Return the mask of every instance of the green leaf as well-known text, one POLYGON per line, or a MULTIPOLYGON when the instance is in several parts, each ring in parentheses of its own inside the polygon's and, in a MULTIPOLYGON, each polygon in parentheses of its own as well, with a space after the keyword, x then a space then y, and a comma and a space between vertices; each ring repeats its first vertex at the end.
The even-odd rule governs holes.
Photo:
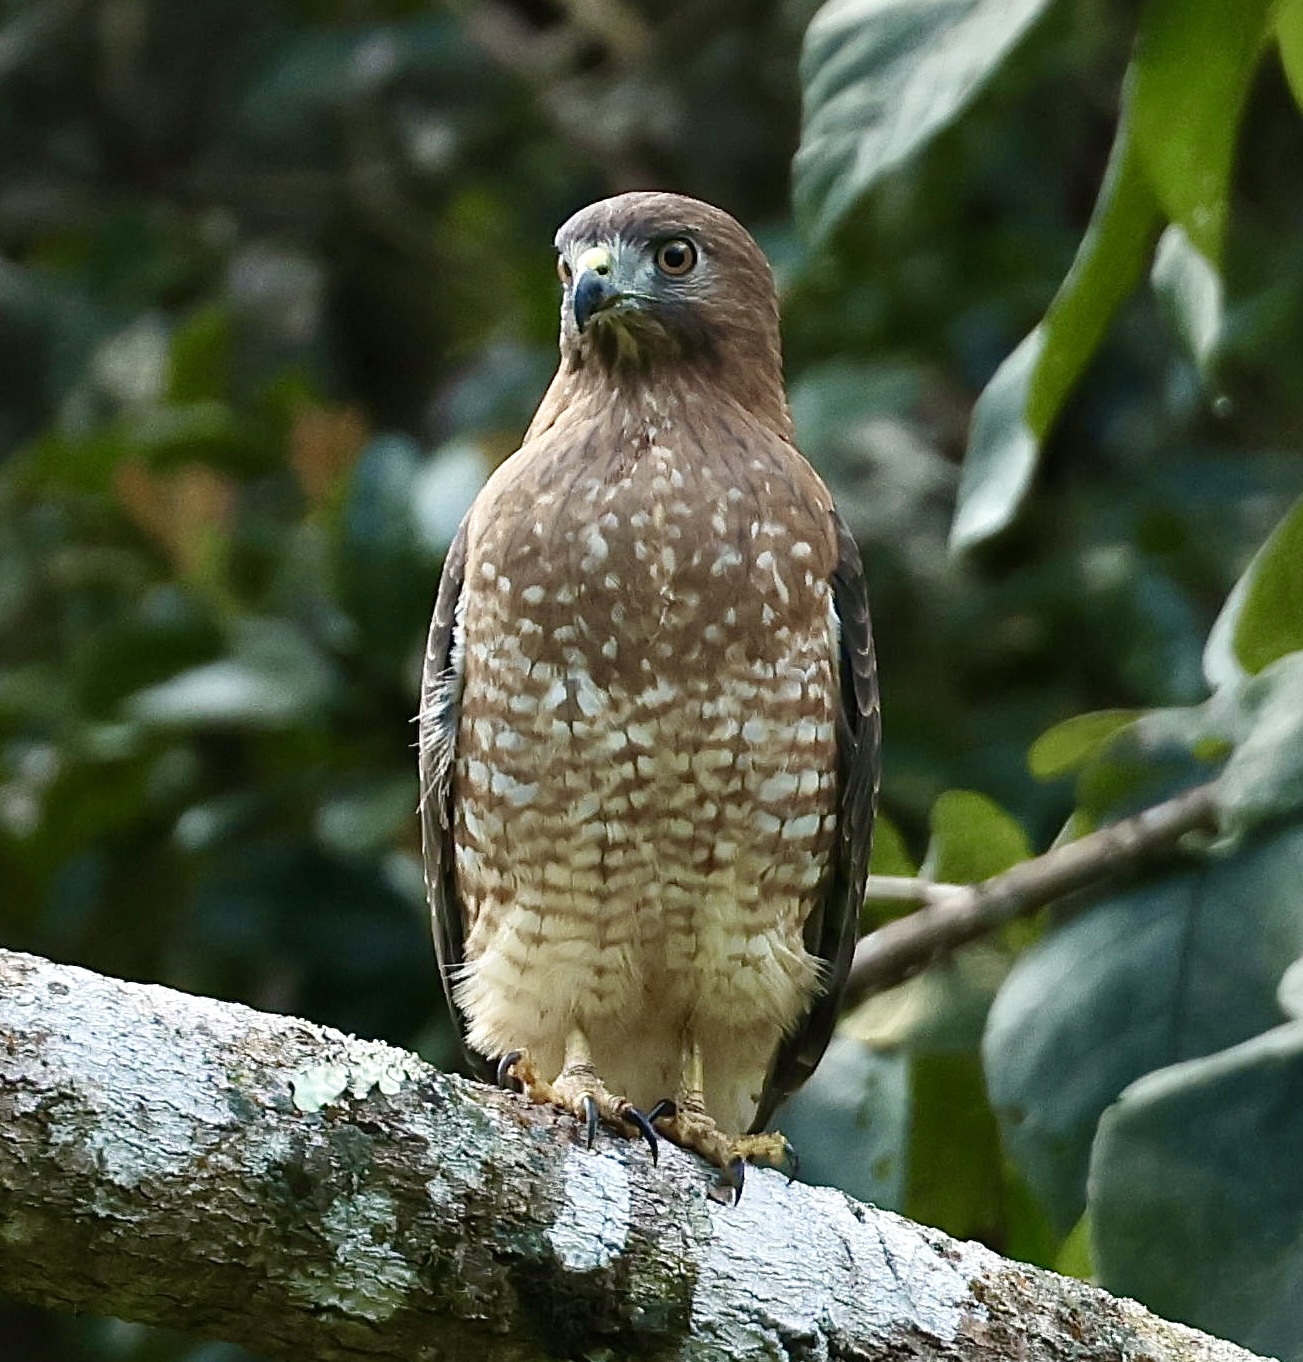
POLYGON ((904 1210, 911 1108, 910 1058, 902 1052, 881 1054, 861 1041, 841 1033, 835 1035, 820 1065, 809 1081, 779 1109, 773 1124, 784 1132, 801 1154, 801 1179, 817 1185, 836 1186, 856 1197, 890 1209, 904 1210))
POLYGON ((1258 824, 1281 816, 1296 815, 1303 807, 1303 651, 1289 654, 1243 684, 1237 696, 1241 732, 1218 783, 1218 800, 1225 832, 1233 836, 1241 835, 1258 824))
POLYGON ((793 169, 796 217, 815 240, 825 239, 881 177, 918 153, 969 105, 1020 39, 1049 6, 1050 0, 829 0, 817 12, 806 30, 800 69, 804 105, 802 134, 793 169))
POLYGON ((266 471, 269 453, 263 440, 248 421, 231 407, 220 401, 205 400, 186 404, 149 406, 129 415, 123 422, 127 442, 133 451, 144 455, 155 468, 176 467, 202 460, 218 469, 240 475, 266 471))
POLYGON ((1029 770, 1039 779, 1052 779, 1076 770, 1119 730, 1140 717, 1140 711, 1116 709, 1093 712, 1075 716, 1056 725, 1036 739, 1028 753, 1029 770))
POLYGON ((1009 1155, 1063 1233, 1073 1227, 1085 1208, 1090 1151, 1100 1116, 1130 1082, 1159 1068, 1237 1044, 1280 1022, 1276 991, 1283 972, 1303 951, 1303 918, 1299 902, 1303 871, 1303 827, 1294 827, 1187 870, 1107 898, 1032 947, 1016 961, 990 1012, 983 1049, 989 1090, 1009 1155))
POLYGON ((1287 653, 1303 649, 1303 499, 1299 500, 1276 526, 1231 591, 1206 641, 1203 662, 1205 677, 1213 688, 1222 688, 1243 679, 1246 673, 1256 673, 1287 653))
POLYGON ((1115 731, 1087 760, 1078 783, 1079 810, 1094 820, 1108 821, 1161 801, 1190 786, 1217 778, 1217 796, 1222 833, 1227 847, 1260 824, 1303 812, 1303 653, 1302 649, 1277 660, 1257 676, 1247 676, 1224 686, 1201 706, 1156 710, 1115 731))
POLYGON ((1303 110, 1303 0, 1281 0, 1276 17, 1276 35, 1279 43, 1280 57, 1291 89, 1297 104, 1303 110))
POLYGON ((987 943, 977 943, 954 953, 945 963, 864 1000, 842 1023, 843 1032, 884 1051, 903 1047, 915 1055, 974 1052, 980 1041, 989 1007, 1010 968, 1009 956, 987 943))
POLYGON ((1212 691, 1233 687, 1242 682, 1247 674, 1236 652, 1235 633, 1248 591, 1249 577, 1257 560, 1256 555, 1249 567, 1236 582, 1226 599, 1206 639, 1202 659, 1202 671, 1207 684, 1212 691))
POLYGON ((1286 971, 1281 980, 1278 990, 1278 999, 1284 1012, 1295 1021, 1303 1020, 1303 957, 1293 963, 1286 971))
POLYGON ((1228 212, 1228 189, 1241 110, 1263 46, 1271 0, 1167 0, 1149 0, 1143 11, 1134 64, 1133 106, 1136 148, 1166 216, 1182 229, 1191 245, 1214 270, 1220 265, 1228 212))
POLYGON ((1215 778, 1243 733, 1244 723, 1238 692, 1235 688, 1214 695, 1204 705, 1153 710, 1113 733, 1086 762, 1078 779, 1078 813, 1095 826, 1129 815, 1173 796, 1182 790, 1215 778))
POLYGON ((897 827, 887 815, 879 810, 874 825, 870 872, 877 875, 913 877, 917 869, 909 855, 903 836, 897 827))
POLYGON ((234 342, 230 310, 222 304, 210 303, 195 311, 173 335, 169 357, 168 396, 173 403, 188 403, 227 400, 230 395, 234 342))
MULTIPOLYGON (((1303 649, 1303 499, 1297 501, 1251 561, 1241 580, 1243 589, 1237 584, 1221 614, 1231 619, 1231 636, 1235 659, 1250 673, 1258 672, 1288 652, 1303 649)), ((1220 616, 1213 631, 1223 626, 1220 616)))
POLYGON ((126 703, 129 716, 150 725, 186 728, 231 725, 270 729, 294 727, 315 722, 332 695, 337 680, 328 661, 305 635, 286 620, 267 617, 240 619, 233 630, 232 656, 182 672, 165 682, 140 691, 126 703))
POLYGON ((1046 324, 1042 321, 1001 364, 980 395, 974 409, 967 451, 962 466, 956 508, 950 535, 950 550, 959 552, 992 536, 1008 525, 1028 492, 1039 456, 1041 435, 1029 425, 1027 414, 1031 391, 1047 339, 1046 324))
POLYGON ((999 532, 1012 521, 1030 485, 1042 445, 1069 394, 1094 353, 1113 314, 1139 280, 1158 221, 1158 204, 1137 160, 1131 133, 1130 100, 1124 100, 1122 118, 1092 217, 1073 264, 1043 320, 1001 365, 976 402, 950 538, 951 551, 964 550, 999 532))
POLYGON ((78 649, 70 673, 80 710, 87 715, 107 718, 115 714, 123 701, 150 685, 219 656, 225 642, 217 625, 188 594, 168 588, 156 588, 143 598, 136 609, 105 620, 78 649))
POLYGON ((993 801, 977 792, 959 790, 945 792, 937 799, 930 816, 932 835, 922 871, 929 878, 942 882, 971 883, 986 879, 1031 856, 1031 849, 1022 826, 993 801))
POLYGON ((1055 1270, 1064 1275, 1072 1276, 1084 1281, 1095 1281, 1095 1275, 1091 1251, 1090 1215, 1085 1213, 1063 1241, 1053 1265, 1055 1270))
POLYGON ((1156 251, 1150 281, 1165 312, 1201 372, 1206 375, 1212 368, 1223 325, 1223 284, 1217 268, 1189 239, 1182 227, 1173 224, 1162 234, 1156 251))
POLYGON ((1158 1313, 1233 1340, 1258 1353, 1288 1359, 1303 1358, 1303 1241, 1299 1234, 1299 1208, 1303 1201, 1303 1025, 1294 1021, 1215 1055, 1176 1065, 1138 1080, 1103 1116, 1091 1161, 1090 1181, 1093 1258, 1101 1284, 1114 1293, 1137 1297, 1158 1313))
POLYGON ((999 1230, 1003 1215, 1003 1166, 997 1125, 986 1099, 979 1059, 974 1053, 915 1055, 911 1065, 911 1129, 908 1184, 904 1212, 911 1218, 939 1228, 958 1238, 988 1238, 999 1230))
POLYGON ((318 839, 327 850, 342 855, 361 855, 382 851, 393 845, 410 826, 417 799, 416 772, 412 770, 399 775, 373 779, 336 794, 323 801, 316 812, 315 828, 318 839))

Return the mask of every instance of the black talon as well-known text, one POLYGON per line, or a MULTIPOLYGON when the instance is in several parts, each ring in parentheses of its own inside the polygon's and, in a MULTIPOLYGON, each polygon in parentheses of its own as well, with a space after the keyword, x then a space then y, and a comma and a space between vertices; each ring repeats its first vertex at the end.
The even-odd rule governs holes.
POLYGON ((586 1143, 589 1150, 593 1148, 598 1127, 599 1117, 598 1105, 592 1094, 584 1093, 581 1098, 586 1124, 586 1143))
POLYGON ((523 1084, 511 1071, 512 1067, 523 1057, 524 1051, 517 1049, 508 1052, 502 1056, 498 1063, 496 1073, 496 1079, 498 1086, 517 1093, 523 1092, 523 1084))
POLYGON ((790 1142, 784 1139, 784 1155, 788 1168, 788 1177, 789 1185, 796 1180, 800 1170, 800 1160, 797 1152, 790 1142))
POLYGON ((719 1178, 710 1187, 708 1193, 711 1199, 723 1205, 736 1204, 741 1199, 745 1177, 746 1162, 742 1157, 732 1159, 721 1171, 719 1178))
POLYGON ((658 1101, 647 1114, 646 1119, 652 1124, 661 1119, 671 1119, 676 1116, 678 1111, 677 1105, 672 1099, 666 1098, 658 1101))
POLYGON ((655 1114, 661 1103, 651 1113, 646 1115, 633 1107, 623 1113, 625 1119, 635 1126, 642 1135, 648 1145, 653 1166, 658 1164, 658 1138, 651 1122, 656 1118, 655 1114))

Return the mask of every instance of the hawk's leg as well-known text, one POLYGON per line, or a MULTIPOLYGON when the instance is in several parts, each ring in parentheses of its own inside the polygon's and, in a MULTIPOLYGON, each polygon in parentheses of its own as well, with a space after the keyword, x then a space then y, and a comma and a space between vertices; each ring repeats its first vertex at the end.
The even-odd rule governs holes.
POLYGON ((721 1170, 720 1178, 711 1189, 711 1197, 726 1203, 741 1197, 747 1162, 796 1170, 795 1151, 779 1132, 738 1135, 725 1134, 707 1112, 704 1097, 704 1062, 700 1046, 694 1039, 684 1044, 680 1084, 675 1099, 657 1104, 650 1115, 660 1133, 682 1148, 696 1152, 721 1170))
POLYGON ((628 1135, 640 1134, 648 1144, 653 1163, 657 1162, 658 1148, 656 1132, 647 1117, 626 1098, 611 1094, 597 1074, 587 1039, 581 1028, 574 1026, 567 1037, 562 1072, 550 1083, 540 1074, 525 1050, 510 1051, 498 1064, 498 1081, 505 1086, 513 1077, 519 1082, 527 1099, 538 1104, 551 1104, 571 1113, 584 1122, 588 1148, 593 1145, 600 1120, 628 1135))

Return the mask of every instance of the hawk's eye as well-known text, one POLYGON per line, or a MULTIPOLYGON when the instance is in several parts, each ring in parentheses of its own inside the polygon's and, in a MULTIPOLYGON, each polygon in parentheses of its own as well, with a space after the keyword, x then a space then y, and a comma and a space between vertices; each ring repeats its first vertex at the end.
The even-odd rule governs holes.
POLYGON ((697 263, 697 249, 691 241, 683 238, 676 238, 661 243, 656 250, 655 261, 657 268, 666 275, 673 277, 681 277, 689 273, 697 263))
POLYGON ((563 256, 559 256, 557 262, 557 273, 563 284, 569 285, 572 278, 572 268, 567 259, 563 256))

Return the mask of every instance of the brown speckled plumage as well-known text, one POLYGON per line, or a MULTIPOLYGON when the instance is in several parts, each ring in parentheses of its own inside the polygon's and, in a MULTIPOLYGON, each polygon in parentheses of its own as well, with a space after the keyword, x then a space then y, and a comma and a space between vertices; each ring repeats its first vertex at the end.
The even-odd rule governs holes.
POLYGON ((778 1097, 805 1078, 825 1046, 853 940, 869 842, 877 756, 876 690, 859 561, 822 482, 795 448, 781 379, 776 299, 765 259, 739 225, 717 209, 671 195, 624 195, 586 210, 561 229, 557 246, 567 261, 610 247, 615 276, 650 280, 630 306, 577 327, 570 289, 563 306, 562 363, 520 450, 498 469, 471 508, 445 567, 426 666, 421 725, 425 851, 442 968, 470 1049, 489 1058, 523 1047, 548 1078, 560 1073, 577 1027, 603 1084, 641 1109, 683 1091, 685 1046, 697 1045, 704 1065, 704 1107, 723 1129, 740 1132, 764 1120, 778 1097), (664 238, 688 238, 700 253, 691 280, 658 280, 645 263, 664 238))

